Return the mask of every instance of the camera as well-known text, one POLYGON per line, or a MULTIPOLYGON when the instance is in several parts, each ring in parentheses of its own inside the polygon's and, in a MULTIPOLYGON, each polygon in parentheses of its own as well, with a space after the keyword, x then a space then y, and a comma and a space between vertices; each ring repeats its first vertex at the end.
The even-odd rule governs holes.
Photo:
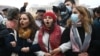
POLYGON ((68 7, 65 7, 67 6, 63 3, 59 3, 59 5, 57 6, 53 6, 53 12, 58 13, 60 10, 60 15, 62 19, 61 18, 60 25, 62 26, 66 25, 66 22, 67 20, 70 16, 72 12, 68 7))

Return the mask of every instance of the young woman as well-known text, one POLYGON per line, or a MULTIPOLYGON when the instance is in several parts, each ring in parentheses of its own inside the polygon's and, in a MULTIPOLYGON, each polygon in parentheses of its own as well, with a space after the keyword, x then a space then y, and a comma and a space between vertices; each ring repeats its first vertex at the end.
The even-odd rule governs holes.
POLYGON ((91 24, 92 26, 92 22, 88 14, 88 12, 86 8, 82 6, 77 6, 73 8, 71 17, 70 18, 67 23, 68 28, 67 26, 64 32, 63 31, 61 42, 64 43, 68 41, 71 41, 71 46, 72 48, 64 54, 66 54, 66 56, 89 56, 91 53, 90 52, 92 41, 92 36, 93 38, 92 34, 93 35, 92 31, 93 32, 92 28, 91 24))
POLYGON ((13 31, 10 27, 9 32, 10 30, 13 34, 10 33, 8 37, 4 40, 6 40, 6 44, 8 49, 10 53, 8 54, 11 56, 11 53, 14 52, 18 54, 20 56, 34 56, 36 55, 32 52, 39 51, 40 49, 40 48, 38 44, 32 45, 32 41, 33 43, 35 33, 38 29, 38 27, 37 27, 33 18, 31 14, 27 12, 20 14, 20 18, 18 22, 19 26, 18 24, 18 28, 15 35, 14 30, 13 28, 13 31))
MULTIPOLYGON (((39 43, 40 47, 41 47, 41 51, 36 52, 37 56, 50 56, 54 53, 52 51, 56 48, 58 47, 62 49, 61 50, 63 53, 64 49, 65 48, 66 48, 65 50, 69 48, 67 48, 66 47, 70 45, 68 44, 65 45, 67 46, 62 46, 64 45, 60 46, 61 35, 64 29, 64 28, 58 25, 57 24, 56 20, 57 21, 55 14, 52 12, 46 12, 43 17, 43 24, 41 28, 39 28, 41 29, 37 31, 35 37, 33 44, 39 43)), ((63 54, 61 53, 58 53, 54 56, 63 56, 63 54)))
POLYGON ((19 21, 18 31, 18 35, 19 37, 17 41, 17 51, 20 51, 18 52, 19 56, 35 56, 35 54, 33 52, 40 50, 39 46, 40 45, 36 44, 32 46, 32 43, 34 39, 35 32, 39 29, 35 23, 34 19, 30 13, 27 12, 21 13, 19 21))

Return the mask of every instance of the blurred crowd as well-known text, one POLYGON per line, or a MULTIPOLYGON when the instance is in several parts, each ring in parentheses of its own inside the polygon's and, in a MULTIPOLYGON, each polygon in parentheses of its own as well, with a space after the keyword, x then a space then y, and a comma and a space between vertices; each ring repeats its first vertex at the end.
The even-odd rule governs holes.
POLYGON ((28 2, 25 2, 23 6, 19 9, 15 7, 9 8, 5 8, 1 11, 4 13, 0 13, 0 56, 100 56, 99 49, 100 51, 100 6, 98 6, 95 8, 88 8, 84 6, 80 5, 76 5, 75 1, 73 0, 65 0, 64 3, 59 3, 59 5, 57 6, 52 6, 52 11, 47 11, 47 10, 43 8, 37 9, 37 11, 33 13, 37 14, 36 15, 34 18, 33 15, 31 13, 26 11, 27 5, 28 7, 28 2))

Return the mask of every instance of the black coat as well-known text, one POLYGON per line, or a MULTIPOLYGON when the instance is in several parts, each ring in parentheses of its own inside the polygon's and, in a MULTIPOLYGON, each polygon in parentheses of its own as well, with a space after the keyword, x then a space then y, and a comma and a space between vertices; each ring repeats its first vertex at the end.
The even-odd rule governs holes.
POLYGON ((17 50, 19 54, 19 56, 37 56, 33 53, 40 50, 40 48, 38 44, 36 44, 32 45, 32 42, 28 42, 26 39, 18 38, 17 44, 18 44, 16 51, 17 50), (24 47, 29 47, 30 49, 31 50, 27 53, 21 52, 21 48, 24 47))
POLYGON ((8 52, 6 48, 6 45, 5 45, 5 38, 7 38, 8 35, 9 33, 7 29, 4 25, 0 24, 0 56, 7 56, 8 52), (6 53, 7 52, 7 53, 6 53), (5 53, 6 53, 6 54, 5 53))
POLYGON ((98 19, 95 19, 93 23, 94 31, 94 36, 93 41, 94 39, 93 44, 92 46, 94 47, 92 49, 94 50, 92 51, 94 56, 100 56, 100 18, 96 18, 98 19))
MULTIPOLYGON (((11 34, 8 35, 10 36, 5 39, 6 41, 6 47, 9 51, 10 56, 12 52, 18 53, 19 56, 37 56, 33 53, 40 50, 40 48, 38 44, 32 45, 32 42, 28 42, 27 39, 23 39, 17 36, 17 42, 16 40, 17 46, 15 47, 11 47, 13 46, 9 43, 12 41, 15 41, 15 39, 13 35, 11 34), (30 49, 31 50, 27 53, 22 52, 21 49, 23 47, 29 47, 30 49)), ((13 30, 12 29, 8 29, 10 33, 12 32, 13 34, 13 30)))
MULTIPOLYGON (((61 40, 61 44, 66 42, 70 41, 70 27, 66 27, 66 28, 63 33, 62 36, 61 40)), ((78 27, 78 31, 81 38, 82 42, 83 43, 85 36, 85 32, 83 28, 84 27, 78 27)), ((65 56, 78 56, 79 53, 76 53, 71 50, 73 49, 71 49, 65 52, 65 56)), ((87 51, 89 55, 92 56, 89 54, 93 53, 91 52, 92 48, 92 45, 91 47, 92 43, 93 42, 91 42, 89 47, 87 51)), ((91 41, 93 41, 92 39, 91 41)), ((93 33, 92 34, 93 36, 93 33)))
POLYGON ((13 46, 9 43, 12 41, 15 41, 14 35, 13 35, 9 33, 14 33, 14 32, 11 28, 7 28, 7 29, 9 32, 8 36, 5 38, 5 42, 6 48, 8 52, 7 51, 8 55, 6 56, 11 56, 12 52, 13 52, 17 53, 16 48, 17 47, 11 47, 13 46))

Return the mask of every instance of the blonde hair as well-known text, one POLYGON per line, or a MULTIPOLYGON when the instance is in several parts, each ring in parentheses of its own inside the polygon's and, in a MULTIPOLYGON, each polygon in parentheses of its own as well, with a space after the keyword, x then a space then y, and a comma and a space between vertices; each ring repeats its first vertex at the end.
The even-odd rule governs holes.
MULTIPOLYGON (((91 33, 89 32, 92 32, 88 29, 90 29, 89 26, 90 24, 91 26, 92 22, 91 18, 90 18, 88 13, 89 13, 87 9, 88 8, 86 8, 82 6, 77 6, 75 7, 83 17, 81 20, 82 24, 83 28, 84 26, 85 32, 91 33)), ((71 21, 72 20, 68 19, 67 24, 67 26, 71 26, 71 21)))

